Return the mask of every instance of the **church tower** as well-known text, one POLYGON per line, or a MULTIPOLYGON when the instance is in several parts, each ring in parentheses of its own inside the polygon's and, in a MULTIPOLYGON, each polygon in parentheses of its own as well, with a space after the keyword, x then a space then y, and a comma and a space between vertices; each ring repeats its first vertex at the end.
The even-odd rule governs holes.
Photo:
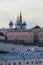
POLYGON ((21 27, 20 27, 22 30, 22 15, 20 11, 20 19, 21 27))

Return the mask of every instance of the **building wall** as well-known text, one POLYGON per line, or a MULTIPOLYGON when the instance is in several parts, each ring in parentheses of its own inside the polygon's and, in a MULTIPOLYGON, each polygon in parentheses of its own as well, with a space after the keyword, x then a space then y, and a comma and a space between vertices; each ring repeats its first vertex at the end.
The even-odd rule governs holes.
POLYGON ((5 40, 5 36, 0 36, 0 40, 1 39, 5 40))
POLYGON ((5 65, 5 60, 0 60, 0 65, 5 65))
POLYGON ((36 40, 40 43, 43 43, 43 31, 39 31, 41 32, 36 32, 34 33, 33 31, 33 42, 35 38, 36 39, 38 39, 36 40), (35 34, 36 38, 34 37, 35 34))
POLYGON ((34 40, 34 35, 36 35, 36 40, 38 35, 38 39, 39 43, 43 43, 43 28, 34 28, 30 30, 33 32, 33 42, 34 40))
POLYGON ((32 34, 34 33, 30 32, 8 32, 7 35, 7 40, 16 40, 14 39, 20 40, 24 40, 26 42, 33 42, 33 35, 32 34))
POLYGON ((25 61, 25 65, 41 65, 43 64, 43 59, 42 58, 40 59, 26 59, 25 61), (27 63, 28 61, 28 64, 27 63))
POLYGON ((26 59, 22 58, 24 59, 15 59, 11 60, 13 59, 9 60, 8 59, 6 60, 0 60, 0 65, 39 65, 43 65, 43 58, 39 58, 35 59, 37 58, 32 59, 30 58, 26 59), (14 64, 14 63, 15 63, 16 64, 14 64))
POLYGON ((42 28, 36 29, 35 28, 30 30, 33 32, 7 32, 7 40, 14 40, 15 42, 15 39, 20 40, 24 40, 26 42, 34 42, 35 39, 37 40, 35 42, 38 41, 36 42, 43 43, 43 29, 42 28), (35 34, 36 37, 34 37, 35 34), (38 37, 38 38, 37 39, 37 37, 38 37))
POLYGON ((43 31, 40 31, 39 34, 39 42, 42 43, 43 43, 43 31))
POLYGON ((13 28, 13 26, 9 26, 9 29, 12 30, 13 28))
POLYGON ((6 64, 7 62, 7 65, 9 65, 10 62, 10 65, 14 65, 15 62, 15 65, 23 65, 23 59, 18 60, 20 59, 16 60, 18 59, 14 60, 7 60, 6 64), (18 63, 21 62, 21 64, 18 63))

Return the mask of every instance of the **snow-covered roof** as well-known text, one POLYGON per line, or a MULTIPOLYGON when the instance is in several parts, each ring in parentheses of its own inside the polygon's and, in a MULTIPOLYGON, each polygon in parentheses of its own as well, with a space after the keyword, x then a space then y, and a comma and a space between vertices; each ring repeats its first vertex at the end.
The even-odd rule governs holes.
POLYGON ((12 56, 12 54, 0 55, 0 60, 18 60, 21 59, 19 60, 24 59, 37 59, 35 58, 39 59, 37 58, 43 58, 43 54, 39 53, 40 54, 37 53, 33 54, 35 53, 32 53, 28 54, 22 54, 24 55, 20 54, 13 54, 12 56))

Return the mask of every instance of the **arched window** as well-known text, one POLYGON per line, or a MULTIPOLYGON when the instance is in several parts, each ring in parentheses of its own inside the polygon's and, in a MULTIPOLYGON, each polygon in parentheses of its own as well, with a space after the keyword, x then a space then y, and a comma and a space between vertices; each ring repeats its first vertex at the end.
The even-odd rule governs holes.
POLYGON ((33 64, 33 61, 30 63, 33 64))
POLYGON ((10 65, 10 64, 11 63, 7 64, 10 65))
POLYGON ((36 64, 39 64, 37 63, 39 62, 35 61, 36 64))
POLYGON ((41 60, 38 62, 41 63, 41 60))
POLYGON ((29 64, 28 60, 27 63, 28 64, 29 64))
POLYGON ((15 61, 14 64, 15 65, 16 65, 15 61))
POLYGON ((2 63, 0 64, 1 65, 2 65, 2 63))
POLYGON ((19 62, 19 65, 21 65, 21 62, 19 62))

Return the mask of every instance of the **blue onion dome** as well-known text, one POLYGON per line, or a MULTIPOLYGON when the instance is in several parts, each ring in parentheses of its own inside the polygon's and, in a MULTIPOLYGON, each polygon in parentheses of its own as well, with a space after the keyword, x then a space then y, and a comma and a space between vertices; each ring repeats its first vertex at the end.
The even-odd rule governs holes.
POLYGON ((20 21, 18 21, 17 24, 19 27, 21 25, 20 21))
POLYGON ((26 22, 24 20, 23 25, 24 26, 26 26, 26 22))
POLYGON ((10 20, 9 26, 13 26, 13 22, 11 21, 10 20))

